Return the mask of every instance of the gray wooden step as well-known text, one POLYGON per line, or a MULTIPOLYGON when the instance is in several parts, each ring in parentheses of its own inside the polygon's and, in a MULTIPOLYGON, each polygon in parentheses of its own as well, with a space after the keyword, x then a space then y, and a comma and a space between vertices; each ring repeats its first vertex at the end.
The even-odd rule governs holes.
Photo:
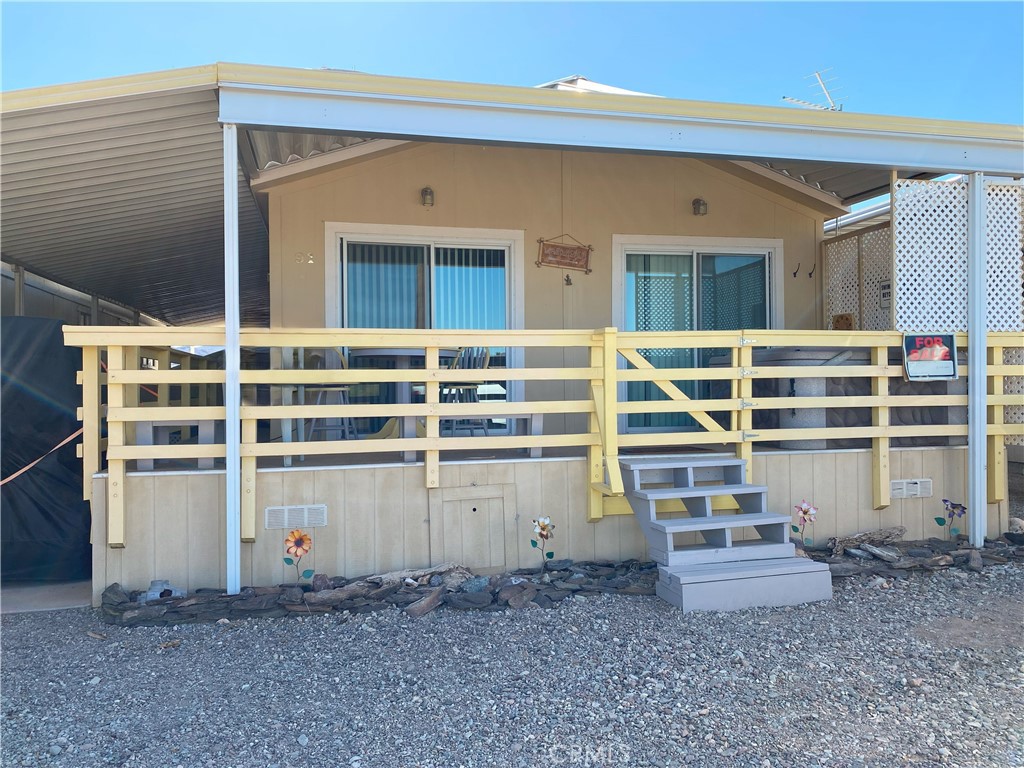
POLYGON ((708 457, 666 456, 659 457, 620 458, 620 466, 627 471, 654 469, 670 469, 690 467, 719 467, 743 465, 745 460, 736 458, 716 457, 708 457))
POLYGON ((795 545, 791 542, 778 542, 755 539, 732 542, 730 546, 723 547, 704 543, 679 546, 668 552, 650 546, 648 552, 652 560, 660 565, 670 568, 685 566, 692 566, 700 564, 790 558, 795 555, 795 545))
POLYGON ((674 499, 705 497, 767 494, 767 486, 744 484, 734 484, 732 485, 712 485, 685 487, 638 489, 631 492, 632 495, 645 500, 674 499))
POLYGON ((744 513, 706 517, 681 518, 668 520, 654 521, 648 524, 653 531, 670 534, 746 527, 782 524, 791 525, 791 518, 787 515, 762 512, 760 513, 744 513))
POLYGON ((672 573, 668 579, 656 581, 656 592, 658 596, 686 612, 704 610, 720 612, 756 607, 796 605, 811 602, 832 599, 831 577, 827 565, 802 558, 787 558, 783 560, 752 563, 734 563, 687 567, 678 573, 672 573))
POLYGON ((660 579, 671 584, 685 584, 715 581, 730 581, 738 579, 755 579, 769 576, 799 573, 829 572, 828 565, 802 556, 767 560, 701 564, 659 568, 660 579))

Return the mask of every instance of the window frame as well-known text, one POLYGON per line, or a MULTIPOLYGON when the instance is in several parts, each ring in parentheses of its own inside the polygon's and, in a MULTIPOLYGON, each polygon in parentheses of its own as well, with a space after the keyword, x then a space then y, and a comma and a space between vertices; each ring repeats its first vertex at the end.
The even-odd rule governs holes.
POLYGON ((783 284, 784 272, 783 239, 741 238, 612 234, 612 321, 614 326, 621 329, 625 327, 625 311, 626 253, 631 252, 674 253, 688 253, 694 256, 695 295, 694 304, 695 319, 700 317, 701 300, 699 288, 698 254, 735 254, 766 255, 768 262, 769 292, 768 328, 783 328, 784 308, 783 284))
MULTIPOLYGON (((427 246, 431 273, 431 284, 428 309, 432 324, 434 317, 435 288, 433 284, 434 252, 436 247, 506 248, 506 326, 508 330, 520 330, 524 328, 525 310, 525 230, 518 230, 355 223, 351 222, 326 222, 325 227, 324 269, 325 289, 325 328, 342 328, 343 298, 339 294, 342 258, 342 244, 347 240, 405 245, 427 246)), ((525 359, 523 347, 507 347, 506 358, 508 367, 522 367, 525 359)), ((513 401, 523 399, 524 381, 509 382, 508 398, 513 401)))

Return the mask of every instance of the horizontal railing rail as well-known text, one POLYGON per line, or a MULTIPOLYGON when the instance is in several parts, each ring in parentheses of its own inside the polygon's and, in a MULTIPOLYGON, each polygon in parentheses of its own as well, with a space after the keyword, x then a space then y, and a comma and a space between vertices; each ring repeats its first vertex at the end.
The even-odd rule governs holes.
MULTIPOLYGON (((587 452, 591 486, 590 519, 603 516, 602 496, 622 494, 618 451, 693 446, 714 447, 750 459, 754 444, 827 447, 842 441, 869 441, 872 451, 875 507, 889 505, 888 453, 894 441, 904 439, 962 441, 966 434, 967 392, 903 391, 902 334, 890 332, 785 331, 625 332, 607 328, 590 330, 456 331, 351 329, 243 330, 241 431, 243 539, 255 536, 255 472, 257 459, 279 458, 287 464, 296 456, 404 455, 407 461, 422 454, 427 487, 437 487, 442 451, 577 449, 587 452), (304 367, 307 359, 326 360, 328 350, 395 350, 422 360, 423 367, 304 367), (384 427, 359 439, 305 440, 304 425, 329 419, 386 422, 384 427), (453 351, 467 346, 505 350, 505 367, 466 369, 448 367, 453 351), (447 387, 467 383, 504 385, 506 400, 443 402, 447 387), (313 403, 311 393, 334 387, 377 393, 347 402, 313 403), (824 364, 781 364, 785 349, 818 354, 824 364), (457 434, 456 422, 486 421, 496 434, 457 434), (929 409, 929 423, 893 423, 907 409, 929 409), (859 423, 828 424, 829 413, 858 409, 859 423), (560 423, 541 434, 519 423, 558 416, 560 423), (848 392, 828 393, 823 381, 855 382, 848 392), (659 362, 673 359, 695 363, 661 368, 659 362), (782 415, 814 416, 812 425, 782 415), (700 351, 712 361, 697 365, 700 351), (663 350, 686 351, 681 359, 663 350), (418 396, 399 398, 399 389, 418 396)), ((199 461, 205 467, 226 455, 223 439, 225 373, 220 355, 197 356, 182 349, 223 346, 225 333, 219 328, 104 328, 65 327, 66 344, 82 347, 84 495, 90 497, 92 475, 108 462, 108 542, 124 544, 124 479, 128 466, 150 467, 155 460, 199 461), (161 445, 161 430, 197 430, 204 439, 161 445)), ((987 388, 990 500, 1005 498, 1005 439, 1024 439, 1024 426, 1005 414, 1019 405, 1024 341, 1018 333, 991 333, 987 339, 989 359, 987 388)), ((967 347, 966 334, 958 334, 957 347, 967 347)))

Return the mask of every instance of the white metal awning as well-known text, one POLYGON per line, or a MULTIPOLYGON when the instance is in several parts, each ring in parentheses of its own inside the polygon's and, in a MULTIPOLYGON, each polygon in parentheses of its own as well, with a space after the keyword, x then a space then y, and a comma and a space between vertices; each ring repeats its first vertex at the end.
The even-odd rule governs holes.
POLYGON ((239 124, 240 289, 243 325, 268 324, 268 242, 266 222, 250 183, 292 168, 300 172, 323 165, 325 159, 395 144, 397 140, 450 141, 656 153, 735 162, 736 170, 768 185, 779 184, 830 210, 884 191, 892 168, 908 175, 974 170, 1021 175, 1020 128, 683 101, 612 91, 517 88, 379 77, 347 72, 295 70, 225 64, 4 94, 0 166, 3 259, 73 288, 131 306, 171 324, 218 322, 223 316, 223 204, 221 123, 239 124))

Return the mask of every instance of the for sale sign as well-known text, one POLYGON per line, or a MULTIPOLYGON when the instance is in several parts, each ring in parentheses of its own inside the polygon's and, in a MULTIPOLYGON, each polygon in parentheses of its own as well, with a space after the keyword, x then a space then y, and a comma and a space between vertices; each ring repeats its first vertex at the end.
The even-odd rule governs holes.
POLYGON ((928 333, 930 334, 905 334, 903 342, 904 364, 907 379, 913 381, 957 379, 957 352, 953 334, 928 333))

